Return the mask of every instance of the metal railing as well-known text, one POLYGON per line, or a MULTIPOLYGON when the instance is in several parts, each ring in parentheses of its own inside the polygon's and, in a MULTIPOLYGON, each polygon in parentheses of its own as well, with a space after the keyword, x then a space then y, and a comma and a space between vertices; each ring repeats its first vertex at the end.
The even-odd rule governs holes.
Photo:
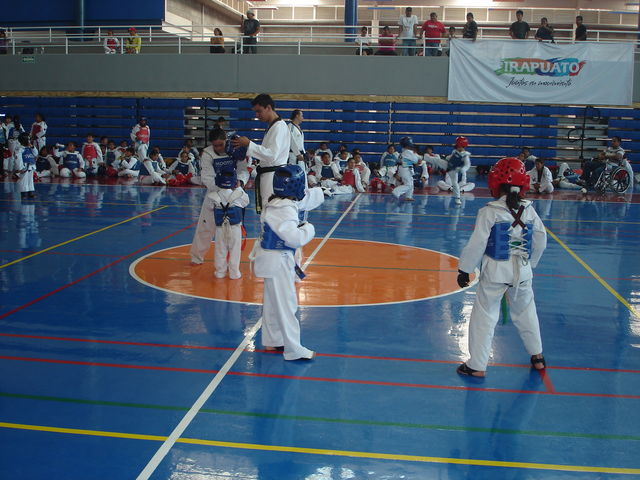
MULTIPOLYGON (((108 26, 85 27, 69 26, 55 27, 14 28, 8 29, 5 50, 12 54, 53 54, 100 53, 108 31, 119 31, 120 35, 115 35, 119 42, 118 53, 126 53, 126 41, 130 37, 122 33, 122 27, 108 26)), ((358 36, 334 32, 346 28, 360 28, 331 25, 268 25, 258 37, 258 46, 285 49, 301 54, 324 48, 336 49, 342 53, 363 53, 368 49, 380 48, 378 41, 381 37, 374 35, 369 36, 372 44, 364 46, 355 42, 358 36), (309 30, 309 36, 297 31, 293 33, 272 33, 268 30, 283 29, 299 29, 309 30), (333 32, 322 34, 323 30, 333 32)), ((232 47, 232 52, 242 54, 247 46, 245 37, 240 34, 238 26, 188 25, 146 26, 137 27, 142 44, 141 53, 184 53, 186 49, 190 53, 205 53, 204 47, 212 45, 208 43, 214 28, 236 28, 236 33, 224 35, 224 47, 232 47)), ((606 30, 591 30, 597 35, 595 41, 611 43, 633 43, 636 47, 640 46, 640 41, 636 31, 606 30), (604 38, 605 34, 626 35, 630 38, 604 38)), ((397 43, 393 48, 398 52, 411 48, 418 53, 426 56, 428 49, 446 50, 448 38, 442 38, 440 46, 431 46, 418 38, 416 46, 403 46, 400 39, 396 39, 397 43)), ((479 31, 478 39, 508 39, 507 29, 502 27, 485 27, 479 31)), ((557 29, 555 33, 564 35, 555 39, 556 43, 573 43, 572 29, 557 29)), ((527 41, 536 41, 532 37, 527 41)))

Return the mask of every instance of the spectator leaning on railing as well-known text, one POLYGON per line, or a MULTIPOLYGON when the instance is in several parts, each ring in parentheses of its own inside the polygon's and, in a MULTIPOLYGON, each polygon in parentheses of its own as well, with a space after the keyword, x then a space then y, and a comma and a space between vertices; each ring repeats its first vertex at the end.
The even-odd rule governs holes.
POLYGON ((7 54, 8 52, 7 45, 8 47, 8 40, 6 35, 6 31, 4 29, 0 29, 0 54, 7 54))
POLYGON ((445 26, 440 22, 438 21, 436 12, 432 12, 430 15, 430 19, 425 22, 422 26, 425 44, 425 56, 438 56, 440 52, 440 40, 446 32, 445 26))
POLYGON ((546 17, 542 17, 541 20, 541 26, 537 30, 535 34, 535 39, 539 41, 543 41, 553 43, 555 43, 553 35, 553 27, 550 26, 546 17))
POLYGON ((522 10, 517 10, 516 15, 517 21, 511 24, 509 32, 512 39, 526 39, 529 37, 530 29, 529 24, 522 19, 524 14, 522 10))
POLYGON ((398 24, 400 27, 400 32, 399 37, 402 41, 402 56, 415 56, 415 50, 417 34, 417 28, 419 24, 417 16, 412 14, 412 8, 408 6, 405 10, 405 15, 400 17, 398 24))
POLYGON ((225 53, 224 42, 224 36, 220 28, 214 28, 214 35, 210 39, 210 53, 225 53))
POLYGON ((467 21, 463 28, 463 32, 462 37, 467 39, 471 39, 475 41, 477 37, 478 29, 477 23, 475 22, 473 13, 469 12, 466 16, 467 21))
POLYGON ((583 23, 583 17, 581 16, 576 16, 575 42, 576 41, 586 41, 587 39, 587 28, 583 23))
POLYGON ((389 55, 393 56, 397 55, 396 51, 395 42, 396 41, 394 36, 391 32, 388 26, 384 26, 379 36, 378 42, 379 46, 378 50, 374 55, 389 55))

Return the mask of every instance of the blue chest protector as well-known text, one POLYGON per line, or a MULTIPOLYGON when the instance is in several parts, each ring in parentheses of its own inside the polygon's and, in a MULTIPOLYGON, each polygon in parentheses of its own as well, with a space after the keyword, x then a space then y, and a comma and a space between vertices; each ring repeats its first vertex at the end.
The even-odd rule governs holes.
POLYGON ((323 165, 321 171, 321 177, 324 178, 333 178, 334 174, 332 169, 330 165, 323 165))
MULTIPOLYGON (((140 162, 141 163, 140 168, 140 175, 145 176, 151 175, 152 171, 151 173, 147 168, 144 163, 140 162)), ((156 161, 151 161, 153 171, 155 172, 158 168, 158 162, 156 161)))
POLYGON ((104 158, 105 158, 105 162, 108 166, 112 166, 115 160, 115 152, 111 151, 107 151, 104 158))
POLYGON ((507 222, 500 222, 493 225, 486 247, 485 254, 496 260, 508 260, 510 256, 510 252, 514 247, 526 249, 528 258, 531 258, 531 249, 533 229, 533 224, 526 224, 522 234, 523 241, 512 241, 510 235, 511 223, 507 222))
POLYGON ((214 219, 216 226, 222 226, 225 220, 227 218, 230 225, 236 225, 242 223, 242 208, 238 206, 229 206, 229 204, 214 208, 214 219))
POLYGON ((49 160, 47 157, 43 157, 39 156, 36 160, 36 168, 37 172, 41 172, 47 170, 51 168, 49 160))
POLYGON ((450 157, 448 161, 448 166, 447 171, 450 171, 458 168, 464 166, 464 157, 459 152, 455 151, 450 157))
POLYGON ((68 153, 64 158, 63 162, 63 166, 66 168, 70 170, 74 170, 75 169, 80 168, 80 164, 79 155, 76 153, 68 153))
POLYGON ((139 171, 141 168, 142 162, 136 159, 136 160, 135 164, 130 167, 129 169, 133 171, 139 171))
POLYGON ((263 225, 263 231, 261 243, 261 247, 266 250, 288 250, 294 252, 296 249, 286 246, 284 241, 273 231, 266 221, 263 225))
POLYGON ((178 172, 183 175, 187 175, 189 172, 189 165, 188 163, 178 162, 174 170, 178 172))
POLYGON ((32 150, 29 148, 25 148, 22 153, 22 159, 23 163, 27 169, 31 169, 35 167, 36 163, 36 159, 34 155, 32 150))
POLYGON ((398 162, 398 161, 397 157, 391 154, 387 153, 384 158, 382 164, 383 162, 383 166, 388 167, 396 166, 398 162))

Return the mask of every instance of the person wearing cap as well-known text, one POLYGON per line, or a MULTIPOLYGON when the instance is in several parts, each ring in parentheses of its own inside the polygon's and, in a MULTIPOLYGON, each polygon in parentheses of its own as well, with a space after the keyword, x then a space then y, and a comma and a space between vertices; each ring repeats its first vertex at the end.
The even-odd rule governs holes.
POLYGON ((417 16, 412 14, 412 8, 408 6, 405 10, 405 15, 400 17, 398 24, 400 27, 399 37, 402 42, 402 56, 415 56, 415 50, 417 34, 417 28, 419 24, 417 16))
POLYGON ((248 53, 257 54, 257 36, 260 31, 260 23, 255 17, 255 12, 252 10, 246 10, 247 19, 243 19, 241 26, 243 37, 243 54, 250 54, 248 53))
POLYGON ((141 38, 138 36, 136 28, 130 26, 129 30, 129 37, 126 39, 125 44, 126 54, 136 54, 140 53, 141 47, 141 38))

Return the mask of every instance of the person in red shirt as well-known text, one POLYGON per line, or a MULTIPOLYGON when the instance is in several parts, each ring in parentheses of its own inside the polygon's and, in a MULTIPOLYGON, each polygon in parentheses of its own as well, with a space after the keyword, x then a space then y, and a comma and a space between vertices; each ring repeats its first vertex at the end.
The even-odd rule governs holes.
POLYGON ((427 20, 422 26, 422 30, 424 35, 425 47, 425 56, 436 56, 441 55, 440 44, 440 40, 446 32, 445 26, 437 20, 437 14, 433 11, 430 15, 430 20, 427 20))

